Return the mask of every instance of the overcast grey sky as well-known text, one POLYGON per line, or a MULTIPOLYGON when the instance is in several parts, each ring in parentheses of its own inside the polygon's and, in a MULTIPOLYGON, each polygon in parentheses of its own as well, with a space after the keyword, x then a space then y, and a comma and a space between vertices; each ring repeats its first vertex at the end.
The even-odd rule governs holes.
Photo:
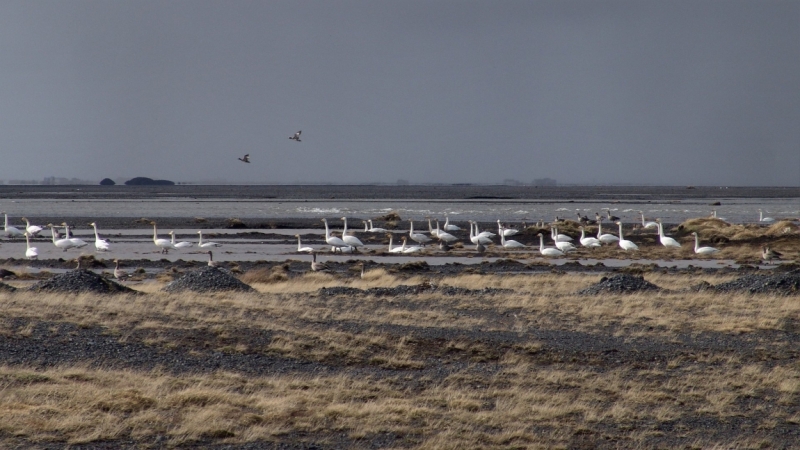
POLYGON ((0 179, 39 179, 50 175, 91 179, 143 176, 183 181, 216 179, 266 182, 356 182, 408 180, 412 182, 496 182, 551 177, 567 183, 650 183, 663 184, 800 185, 800 1, 532 1, 105 1, 21 1, 0 2, 0 137, 0 179), (302 128, 302 143, 287 138, 302 128), (249 166, 236 159, 249 152, 249 166))

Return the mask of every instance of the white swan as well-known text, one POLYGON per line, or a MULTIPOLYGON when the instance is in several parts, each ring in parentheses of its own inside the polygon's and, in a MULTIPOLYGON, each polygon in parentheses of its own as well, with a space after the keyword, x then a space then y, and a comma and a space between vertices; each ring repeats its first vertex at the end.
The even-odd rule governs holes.
POLYGON ((663 225, 660 219, 655 219, 658 226, 659 238, 662 245, 666 247, 671 247, 680 248, 681 244, 672 237, 665 236, 663 229, 663 225))
POLYGON ((26 232, 24 235, 26 239, 26 258, 29 259, 37 259, 38 257, 38 248, 30 246, 30 237, 26 232))
POLYGON ((539 249, 540 253, 544 256, 553 257, 564 256, 564 253, 560 250, 556 248, 545 248, 543 242, 543 233, 538 234, 540 240, 540 244, 539 249))
POLYGON ((223 245, 222 244, 214 242, 203 242, 202 234, 202 230, 198 231, 199 236, 198 247, 203 248, 220 247, 223 245))
POLYGON ((368 229, 365 228, 365 231, 374 233, 381 232, 387 232, 387 230, 383 228, 379 228, 374 227, 371 219, 370 219, 366 221, 369 225, 368 229))
POLYGON ((424 245, 430 242, 431 238, 421 233, 415 233, 413 227, 413 220, 409 219, 410 224, 409 237, 412 240, 420 244, 424 245))
POLYGON ((110 250, 110 243, 106 240, 100 238, 98 232, 96 223, 93 222, 89 225, 93 226, 94 231, 96 239, 95 242, 96 251, 106 252, 110 250))
POLYGON ((492 243, 491 239, 485 236, 480 236, 474 233, 473 229, 477 230, 477 224, 473 221, 469 221, 470 227, 470 238, 471 242, 477 246, 484 246, 492 243))
POLYGON ((496 236, 494 233, 487 231, 480 232, 479 228, 478 223, 477 221, 474 222, 475 232, 476 236, 489 238, 490 239, 496 236))
POLYGON ((622 231, 623 226, 621 222, 617 221, 619 228, 619 241, 618 243, 621 248, 626 251, 631 250, 639 250, 638 246, 630 240, 625 240, 623 236, 623 229, 622 231))
POLYGON ((389 239, 389 250, 387 250, 391 253, 402 253, 403 250, 401 246, 400 246, 393 248, 393 235, 390 233, 387 235, 389 239))
POLYGON ((173 246, 178 249, 192 247, 194 244, 190 242, 185 241, 177 242, 176 244, 175 234, 173 230, 168 233, 171 237, 171 241, 170 241, 173 246))
POLYGON ((694 250, 696 254, 704 255, 711 254, 718 252, 719 250, 716 248, 708 246, 702 247, 699 246, 699 238, 697 232, 693 232, 695 239, 695 243, 694 250))
POLYGON ((357 251, 358 247, 365 246, 357 237, 348 235, 347 232, 347 220, 345 216, 340 219, 344 221, 344 228, 342 234, 342 240, 357 251))
POLYGON ((576 247, 570 242, 563 241, 559 241, 556 236, 559 236, 557 228, 553 227, 551 229, 551 237, 553 240, 556 247, 565 254, 571 251, 576 250, 576 247))
POLYGON ((643 211, 640 210, 639 212, 641 216, 641 219, 643 228, 647 229, 658 228, 658 224, 655 222, 650 221, 646 221, 644 215, 643 211))
POLYGON ((170 240, 166 239, 159 239, 157 235, 157 227, 155 222, 151 222, 154 228, 153 241, 156 246, 160 248, 161 253, 167 254, 170 249, 175 249, 170 240))
POLYGON ((323 218, 322 221, 325 225, 325 239, 327 244, 331 245, 334 252, 338 249, 341 253, 342 248, 350 246, 340 238, 333 236, 331 236, 327 221, 327 219, 323 218))
POLYGON ((24 233, 17 228, 9 225, 8 220, 8 216, 4 210, 3 213, 5 218, 4 223, 4 232, 5 236, 9 238, 19 236, 23 236, 24 233))
POLYGON ((459 231, 462 229, 461 228, 455 225, 453 225, 449 224, 449 218, 447 214, 445 214, 445 218, 446 218, 445 224, 443 228, 446 231, 459 231))
POLYGON ((436 237, 441 241, 443 241, 449 244, 458 240, 458 238, 451 234, 439 228, 439 221, 440 220, 436 219, 436 223, 437 225, 435 230, 436 232, 436 237))
POLYGON ((607 244, 613 244, 619 241, 618 237, 612 234, 602 234, 602 218, 599 218, 598 222, 598 230, 597 239, 601 242, 607 244))
POLYGON ((89 244, 86 243, 86 242, 81 239, 77 238, 74 238, 70 237, 70 227, 66 224, 68 223, 62 223, 62 225, 65 229, 65 238, 69 240, 69 241, 73 243, 75 248, 81 248, 89 244))
POLYGON ((765 217, 763 216, 763 212, 760 208, 759 211, 759 222, 770 223, 774 222, 775 220, 774 218, 770 217, 765 217))
POLYGON ((401 239, 403 240, 403 244, 401 248, 402 249, 402 253, 414 253, 418 252, 422 250, 422 247, 418 246, 411 246, 407 247, 407 240, 405 236, 401 239))
POLYGON ((432 219, 429 217, 425 218, 427 219, 429 227, 429 232, 431 236, 438 237, 438 232, 440 231, 438 228, 438 226, 436 230, 433 229, 432 224, 432 219))
POLYGON ((500 232, 499 234, 501 238, 501 243, 502 247, 507 248, 525 248, 525 245, 515 240, 506 240, 501 226, 498 221, 499 230, 500 232))
POLYGON ((23 216, 22 220, 26 222, 26 230, 31 236, 32 237, 36 237, 43 229, 42 227, 35 225, 31 225, 29 220, 23 216))
POLYGON ((518 234, 519 230, 518 230, 514 228, 507 227, 503 227, 499 219, 497 221, 498 225, 499 233, 506 237, 512 236, 518 234))
POLYGON ((557 227, 551 227, 551 235, 554 241, 559 242, 569 242, 573 241, 573 238, 567 235, 557 233, 557 227))
POLYGON ((48 224, 51 230, 51 235, 53 244, 58 248, 62 249, 65 253, 68 249, 76 247, 76 245, 68 239, 57 239, 58 234, 53 224, 48 224))
POLYGON ((310 247, 302 247, 300 235, 296 234, 297 235, 293 235, 298 239, 298 245, 297 252, 305 252, 310 253, 314 252, 314 249, 310 247))
POLYGON ((592 248, 601 247, 602 243, 599 239, 592 237, 585 237, 585 230, 583 226, 580 227, 581 232, 580 243, 585 247, 592 248))

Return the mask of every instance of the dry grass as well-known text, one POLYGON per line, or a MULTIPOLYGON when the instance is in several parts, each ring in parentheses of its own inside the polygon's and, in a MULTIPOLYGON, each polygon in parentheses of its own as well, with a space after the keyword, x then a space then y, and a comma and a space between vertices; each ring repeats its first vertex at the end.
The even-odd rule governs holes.
MULTIPOLYGON (((794 359, 780 359, 787 349, 767 334, 800 321, 800 302, 790 297, 667 293, 643 295, 580 297, 571 294, 599 280, 599 275, 454 276, 431 281, 471 289, 490 287, 513 289, 515 294, 480 297, 449 297, 433 294, 399 298, 349 297, 320 298, 312 294, 321 287, 346 286, 362 288, 421 283, 426 277, 401 278, 378 268, 363 278, 345 279, 314 273, 254 285, 261 293, 250 295, 153 294, 146 296, 117 297, 17 294, 0 294, 0 340, 39 339, 36 323, 46 323, 53 334, 71 323, 83 329, 100 329, 124 343, 141 342, 164 353, 183 351, 203 357, 213 351, 248 357, 279 357, 291 361, 309 361, 335 369, 323 375, 294 371, 181 373, 168 369, 95 369, 87 362, 52 367, 0 366, 0 445, 63 442, 72 444, 131 438, 145 443, 163 435, 170 445, 255 442, 308 442, 339 447, 367 447, 381 436, 394 436, 384 447, 435 448, 527 448, 578 447, 592 443, 610 447, 696 446, 701 447, 757 447, 775 431, 800 423, 800 367, 794 359), (602 339, 645 340, 668 351, 616 356, 585 349, 559 350, 561 342, 542 340, 551 331, 582 333, 602 339), (726 339, 751 336, 757 342, 750 351, 692 347, 686 337, 711 335, 726 339), (721 423, 744 420, 752 427, 739 434, 721 423)), ((644 277, 661 287, 680 288, 703 281, 717 284, 733 277, 655 274, 644 277)), ((145 285, 153 293, 162 285, 145 285)))

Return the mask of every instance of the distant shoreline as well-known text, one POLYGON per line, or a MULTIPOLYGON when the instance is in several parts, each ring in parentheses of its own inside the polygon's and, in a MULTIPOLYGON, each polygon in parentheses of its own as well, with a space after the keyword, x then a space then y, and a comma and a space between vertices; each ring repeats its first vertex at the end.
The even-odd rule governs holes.
POLYGON ((649 186, 524 186, 460 184, 456 185, 222 185, 207 185, 183 184, 171 186, 149 186, 51 185, 0 185, 0 203, 5 199, 123 199, 188 197, 202 199, 279 199, 294 200, 343 199, 350 200, 365 199, 493 200, 551 200, 568 202, 572 200, 595 200, 609 202, 617 200, 655 200, 664 201, 686 199, 703 199, 714 200, 730 198, 797 198, 800 202, 800 187, 789 187, 649 186))

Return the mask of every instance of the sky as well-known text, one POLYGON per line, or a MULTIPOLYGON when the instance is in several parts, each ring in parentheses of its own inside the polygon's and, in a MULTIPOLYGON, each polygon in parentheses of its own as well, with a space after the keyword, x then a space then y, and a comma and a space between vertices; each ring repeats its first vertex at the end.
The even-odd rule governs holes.
POLYGON ((359 183, 407 180, 412 183, 501 183, 508 178, 525 182, 547 177, 560 183, 800 186, 800 1, 674 0, 442 1, 335 1, 77 0, 11 0, 0 3, 0 179, 40 179, 49 176, 94 180, 140 176, 184 182, 211 180, 269 183, 359 183), (287 139, 302 129, 302 143, 287 139), (236 159, 250 153, 250 165, 236 159))

